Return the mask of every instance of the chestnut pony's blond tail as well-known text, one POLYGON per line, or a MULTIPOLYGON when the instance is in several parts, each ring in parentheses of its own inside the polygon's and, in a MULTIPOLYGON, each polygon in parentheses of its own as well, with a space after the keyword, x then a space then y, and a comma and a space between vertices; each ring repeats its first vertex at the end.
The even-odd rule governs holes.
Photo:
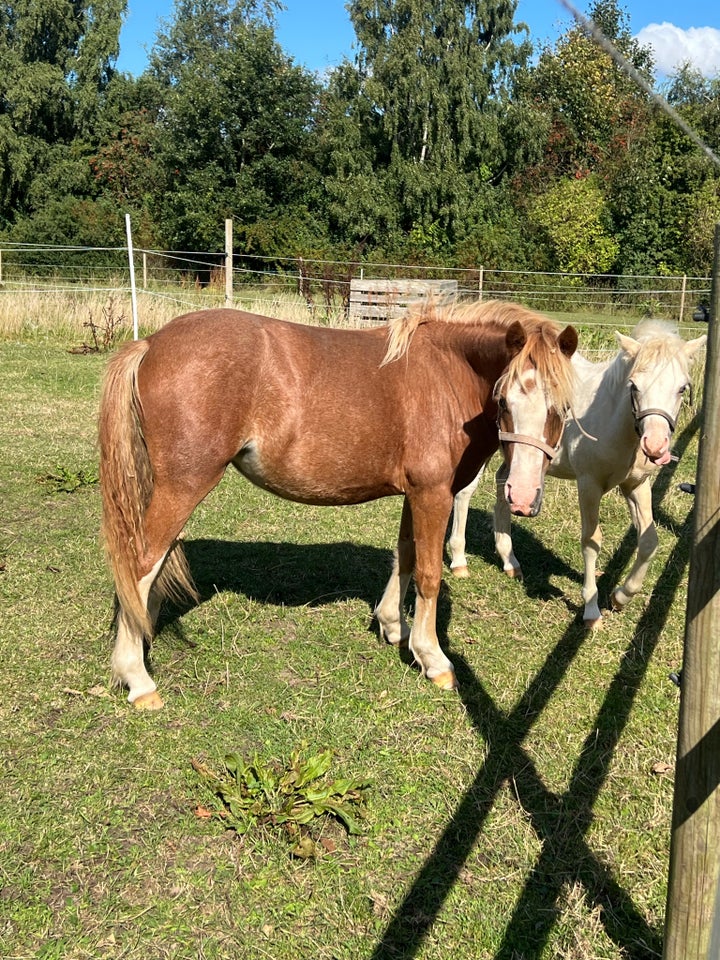
MULTIPOLYGON (((102 535, 107 556, 114 578, 117 597, 131 630, 150 640, 153 627, 148 611, 138 592, 139 556, 145 550, 144 515, 153 490, 153 475, 141 426, 141 407, 137 392, 137 371, 148 347, 147 341, 138 341, 127 345, 110 361, 105 374, 99 413, 100 476, 103 507, 102 535)), ((198 598, 182 547, 177 541, 172 546, 153 587, 157 597, 172 597, 179 599, 185 594, 198 598)))
POLYGON ((140 424, 136 381, 138 368, 148 348, 147 342, 142 340, 127 345, 110 362, 106 370, 101 398, 99 420, 100 476, 103 510, 102 533, 106 554, 113 574, 118 601, 129 622, 130 630, 150 638, 152 626, 148 612, 138 593, 138 558, 144 547, 143 516, 152 492, 152 471, 140 424))

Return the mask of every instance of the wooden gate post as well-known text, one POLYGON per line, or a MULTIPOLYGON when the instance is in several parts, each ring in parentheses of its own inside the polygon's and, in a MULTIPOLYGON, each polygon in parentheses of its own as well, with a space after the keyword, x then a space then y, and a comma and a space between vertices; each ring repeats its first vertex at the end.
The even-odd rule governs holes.
POLYGON ((715 230, 713 278, 695 505, 695 523, 689 573, 672 830, 664 951, 663 960, 719 960, 720 951, 720 223, 715 230))

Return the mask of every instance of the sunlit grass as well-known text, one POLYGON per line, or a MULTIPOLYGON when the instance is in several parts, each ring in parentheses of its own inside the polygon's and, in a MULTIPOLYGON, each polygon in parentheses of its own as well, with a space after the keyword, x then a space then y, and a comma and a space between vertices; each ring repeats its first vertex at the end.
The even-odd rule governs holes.
MULTIPOLYGON (((667 879, 678 692, 666 677, 681 661, 692 498, 677 491, 677 481, 694 479, 697 442, 689 409, 684 409, 675 435, 685 451, 678 465, 661 471, 654 486, 660 545, 643 592, 623 614, 605 616, 601 631, 588 636, 581 626, 579 522, 572 483, 549 480, 540 517, 513 525, 526 579, 522 585, 501 576, 488 525, 495 485, 486 477, 471 505, 468 533, 471 579, 456 582, 447 571, 439 605, 439 630, 462 683, 459 697, 438 691, 373 631, 371 612, 388 574, 401 511, 398 498, 347 508, 300 507, 278 500, 231 473, 191 516, 185 544, 202 600, 188 611, 168 609, 152 651, 153 668, 167 707, 155 716, 137 713, 108 685, 112 591, 98 541, 100 503, 96 484, 73 484, 73 493, 37 481, 39 476, 88 477, 97 466, 95 427, 98 387, 106 357, 71 355, 83 328, 0 344, 0 370, 6 403, 0 423, 0 652, 7 695, 1 700, 0 872, 7 895, 0 900, 0 937, 7 957, 151 957, 284 960, 406 956, 426 960, 533 956, 539 960, 648 960, 659 955, 667 879), (283 761, 302 743, 313 753, 331 749, 333 775, 367 782, 362 836, 330 824, 313 863, 290 859, 285 840, 267 832, 240 837, 194 812, 207 798, 191 762, 198 757, 214 767, 229 751, 283 761)), ((635 544, 622 497, 610 493, 602 502, 601 593, 605 602, 635 544)))

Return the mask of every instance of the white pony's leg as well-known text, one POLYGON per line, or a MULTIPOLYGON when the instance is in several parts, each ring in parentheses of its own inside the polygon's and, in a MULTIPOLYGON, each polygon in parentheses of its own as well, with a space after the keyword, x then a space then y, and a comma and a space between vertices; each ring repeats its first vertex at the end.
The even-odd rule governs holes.
POLYGON ((634 595, 640 591, 651 560, 657 549, 658 539, 652 511, 652 493, 649 481, 646 477, 639 485, 621 484, 620 488, 626 500, 632 521, 638 536, 638 545, 634 563, 624 583, 613 591, 612 602, 614 609, 622 610, 634 595))
POLYGON ((392 572, 381 599, 375 608, 374 613, 379 625, 382 637, 389 643, 395 645, 407 643, 410 633, 410 629, 405 618, 404 607, 404 600, 411 577, 411 573, 400 573, 400 564, 397 550, 394 559, 392 572))
POLYGON ((410 633, 404 611, 404 600, 413 572, 415 557, 412 520, 410 509, 406 499, 403 506, 397 549, 395 553, 392 572, 382 597, 373 612, 379 624, 381 634, 387 642, 396 645, 407 643, 410 633))
POLYGON ((584 577, 582 591, 582 597, 585 605, 583 617, 586 627, 591 628, 599 627, 601 623, 601 613, 599 608, 596 575, 597 560, 602 544, 602 532, 599 525, 599 506, 602 492, 596 485, 578 483, 578 495, 581 518, 581 544, 584 566, 584 577))
POLYGON ((493 524, 496 550, 503 564, 503 570, 507 576, 522 581, 523 577, 521 567, 513 551, 511 532, 511 512, 505 496, 505 484, 507 477, 507 472, 504 465, 496 472, 496 495, 493 524))
POLYGON ((451 571, 457 578, 467 578, 469 574, 465 552, 466 542, 466 527, 470 501, 479 483, 485 469, 484 464, 475 479, 455 496, 454 501, 451 532, 448 542, 451 558, 451 571))
MULTIPOLYGON (((148 673, 144 661, 144 644, 142 635, 136 630, 132 628, 121 605, 118 616, 117 634, 111 661, 112 677, 114 682, 129 689, 128 701, 141 709, 158 709, 163 706, 163 702, 156 690, 156 685, 148 673)), ((138 590, 142 601, 147 605, 151 589, 165 559, 164 555, 155 565, 150 572, 139 581, 138 590)), ((156 617, 160 605, 153 601, 151 605, 151 616, 156 617)))

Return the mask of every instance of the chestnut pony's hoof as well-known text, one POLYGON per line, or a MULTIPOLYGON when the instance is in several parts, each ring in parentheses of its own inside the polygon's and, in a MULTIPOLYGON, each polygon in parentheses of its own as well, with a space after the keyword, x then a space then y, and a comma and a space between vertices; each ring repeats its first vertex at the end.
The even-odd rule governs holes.
POLYGON ((453 691, 459 689, 454 671, 449 670, 441 673, 431 679, 434 684, 444 690, 453 691))
POLYGON ((164 705, 164 702, 156 690, 137 697, 133 702, 133 706, 139 710, 148 710, 152 711, 162 709, 164 705))

